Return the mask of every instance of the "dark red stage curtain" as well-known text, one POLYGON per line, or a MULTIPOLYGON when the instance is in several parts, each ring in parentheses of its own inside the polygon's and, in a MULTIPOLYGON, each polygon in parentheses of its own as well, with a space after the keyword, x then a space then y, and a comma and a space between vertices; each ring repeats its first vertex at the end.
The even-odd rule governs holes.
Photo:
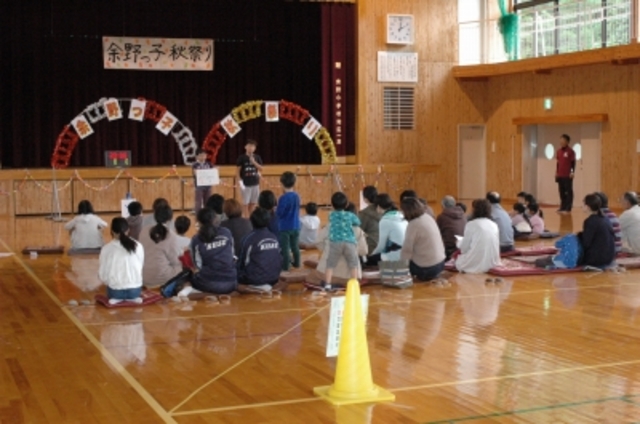
MULTIPOLYGON (((192 130, 199 146, 212 126, 240 104, 250 100, 288 100, 299 104, 324 121, 323 93, 322 34, 324 7, 330 6, 332 34, 353 17, 354 6, 293 2, 282 0, 112 0, 41 0, 36 2, 6 1, 0 7, 3 41, 0 46, 2 128, 0 132, 0 158, 4 167, 48 167, 56 138, 62 128, 87 106, 103 97, 130 98, 143 97, 162 104, 192 130), (103 70, 102 65, 101 39, 103 35, 193 38, 213 38, 215 42, 215 69, 211 72, 152 72, 103 70)), ((103 150, 131 150, 134 166, 182 164, 182 156, 172 137, 162 135, 149 120, 143 123, 123 119, 109 123, 106 119, 94 125, 95 134, 79 142, 71 166, 103 166, 103 150)), ((248 137, 259 141, 258 151, 267 163, 320 163, 321 159, 315 143, 304 136, 299 126, 289 122, 269 123, 256 119, 242 125, 242 131, 222 148, 218 157, 219 164, 234 164, 248 137)), ((344 60, 345 65, 356 59, 352 47, 344 60)), ((348 155, 351 137, 345 135, 342 139, 348 155)), ((337 51, 339 42, 333 41, 331 51, 337 51)), ((349 134, 353 127, 350 123, 343 132, 349 134)), ((354 82, 344 79, 355 90, 354 82)))
POLYGON ((356 79, 356 42, 355 38, 356 24, 356 9, 354 4, 334 3, 322 3, 322 122, 329 130, 334 140, 338 156, 355 155, 356 97, 357 84, 356 79))

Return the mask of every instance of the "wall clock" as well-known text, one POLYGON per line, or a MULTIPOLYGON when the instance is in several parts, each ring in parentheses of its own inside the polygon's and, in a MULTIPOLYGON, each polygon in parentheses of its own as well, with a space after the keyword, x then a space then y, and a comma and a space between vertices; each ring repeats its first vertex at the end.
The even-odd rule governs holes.
POLYGON ((386 39, 387 44, 401 44, 405 45, 414 43, 414 35, 415 31, 414 22, 414 16, 407 14, 388 14, 387 17, 386 33, 387 41, 386 39))

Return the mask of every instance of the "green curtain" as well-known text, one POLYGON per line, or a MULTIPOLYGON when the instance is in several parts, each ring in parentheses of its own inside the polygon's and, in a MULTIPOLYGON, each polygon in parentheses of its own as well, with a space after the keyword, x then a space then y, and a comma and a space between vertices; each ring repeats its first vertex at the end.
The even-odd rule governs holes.
POLYGON ((518 37, 519 29, 518 31, 519 18, 516 13, 510 13, 507 8, 507 0, 497 0, 501 15, 498 21, 499 30, 503 38, 504 49, 506 54, 507 54, 508 60, 518 60, 518 37))

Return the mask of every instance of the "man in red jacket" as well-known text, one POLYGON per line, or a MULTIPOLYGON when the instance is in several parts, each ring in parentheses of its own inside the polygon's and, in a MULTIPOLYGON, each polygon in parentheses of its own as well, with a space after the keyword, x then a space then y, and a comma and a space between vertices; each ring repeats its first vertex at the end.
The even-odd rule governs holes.
POLYGON ((558 185, 559 192, 561 203, 560 209, 557 211, 562 214, 570 213, 572 207, 574 194, 573 193, 573 182, 575 167, 575 151, 569 146, 570 140, 570 136, 564 133, 561 137, 561 147, 557 152, 556 157, 557 161, 556 178, 558 185))

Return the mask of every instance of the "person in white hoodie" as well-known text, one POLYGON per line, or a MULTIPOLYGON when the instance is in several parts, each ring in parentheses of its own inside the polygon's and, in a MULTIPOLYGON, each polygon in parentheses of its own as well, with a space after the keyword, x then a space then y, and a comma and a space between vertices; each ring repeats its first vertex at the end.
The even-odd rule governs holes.
POLYGON ((625 248, 636 254, 640 254, 640 208, 637 194, 634 192, 625 192, 622 201, 625 211, 621 214, 619 218, 623 244, 625 248))
POLYGON ((459 246, 461 252, 455 262, 458 271, 471 274, 478 273, 484 273, 496 266, 500 265, 500 238, 498 225, 492 220, 491 205, 487 199, 475 199, 472 204, 472 220, 465 225, 464 236, 459 246))
POLYGON ((99 278, 107 287, 107 294, 110 304, 115 304, 125 301, 141 304, 143 300, 141 296, 142 284, 142 269, 144 261, 144 250, 140 243, 128 236, 129 227, 126 218, 117 217, 112 219, 111 228, 111 233, 113 240, 103 247, 100 253, 99 262, 99 278))
POLYGON ((379 225, 379 237, 377 246, 372 254, 367 257, 366 266, 377 266, 380 261, 400 261, 401 250, 404 243, 406 230, 408 223, 405 219, 403 214, 398 209, 388 194, 379 194, 376 198, 376 204, 379 212, 382 216, 379 225))
POLYGON ((88 200, 81 200, 78 206, 78 214, 72 220, 65 224, 64 228, 70 232, 71 240, 71 250, 86 249, 100 249, 104 244, 102 231, 108 224, 103 220, 95 215, 92 205, 88 200))

